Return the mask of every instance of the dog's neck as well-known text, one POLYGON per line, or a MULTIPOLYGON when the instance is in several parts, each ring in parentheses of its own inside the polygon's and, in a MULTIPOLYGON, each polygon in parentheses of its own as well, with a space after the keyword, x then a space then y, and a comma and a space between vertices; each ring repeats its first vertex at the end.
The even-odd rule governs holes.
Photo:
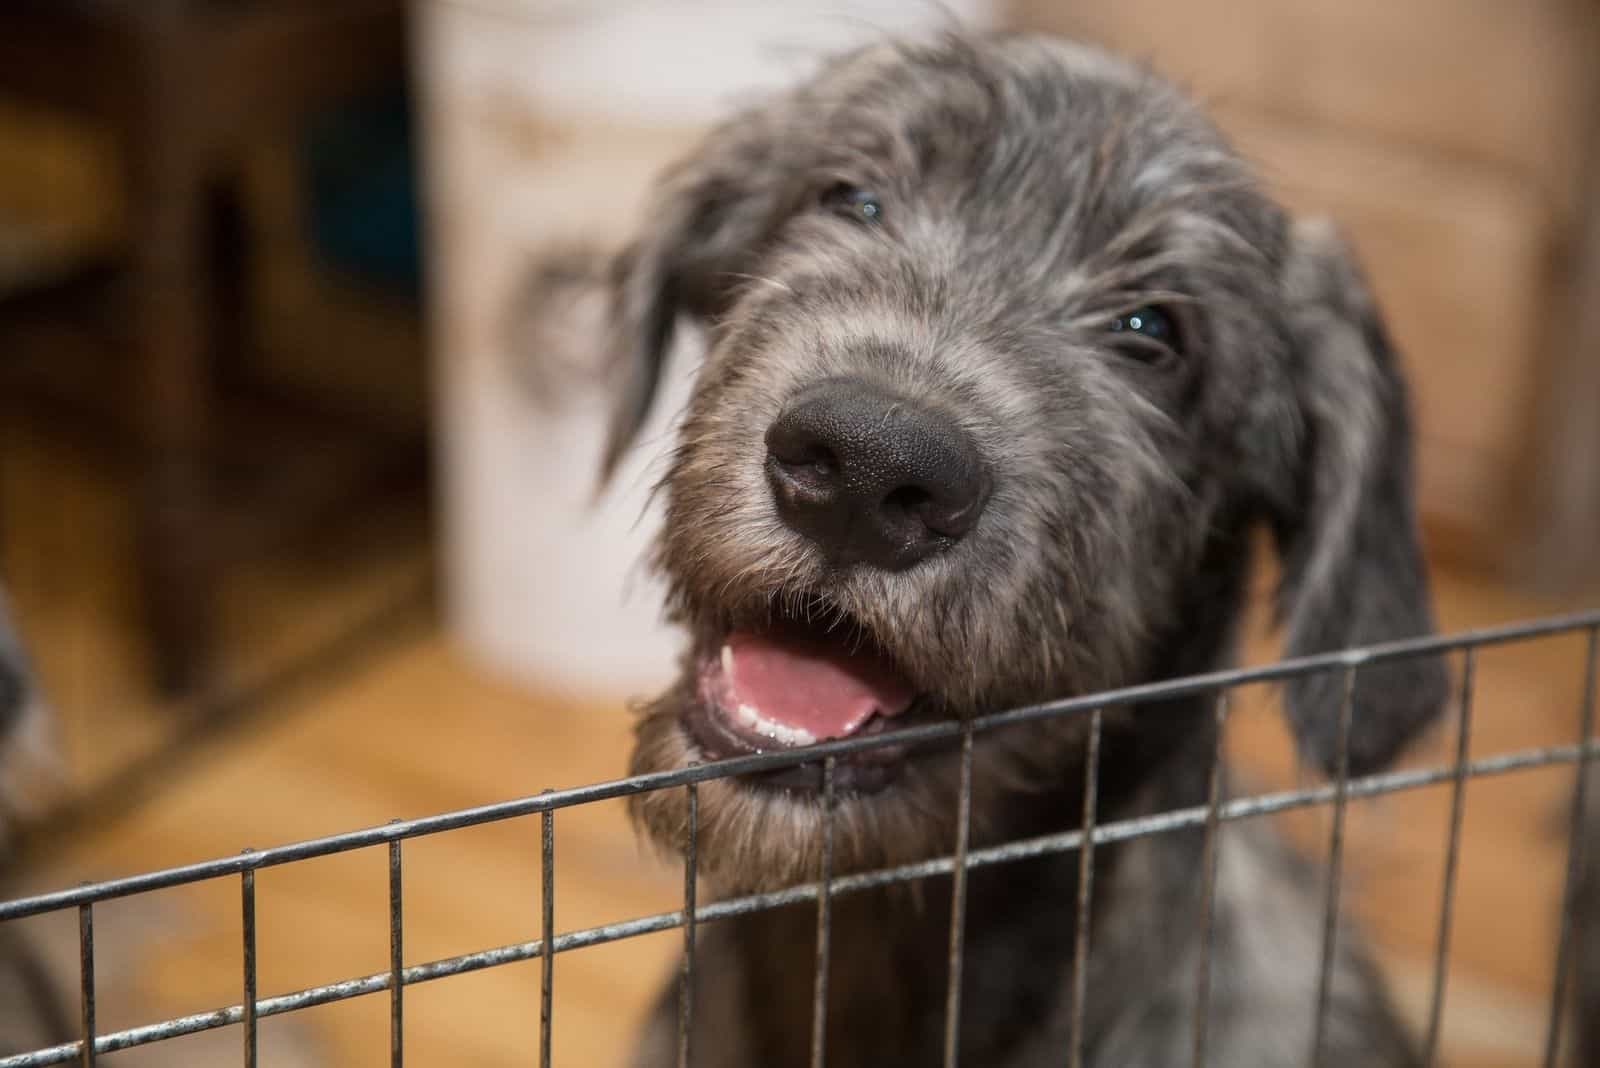
MULTIPOLYGON (((945 1033, 952 889, 949 877, 834 898, 830 935, 828 1064, 835 1066, 941 1063, 945 1033)), ((961 1039, 962 1063, 1006 1064, 1020 1035, 1037 1034, 1041 1021, 1055 1019, 1057 1029, 1070 1026, 1063 992, 1069 990, 1077 926, 1078 852, 972 869, 968 882, 965 921, 961 1039)), ((742 917, 731 941, 738 954, 744 1033, 752 1044, 743 1063, 777 1066, 807 1064, 816 958, 817 911, 809 906, 742 917)), ((1170 891, 1186 896, 1194 883, 1177 870, 1168 878, 1122 875, 1134 846, 1103 845, 1095 851, 1091 988, 1129 990, 1125 976, 1162 968, 1167 953, 1190 932, 1188 911, 1151 895, 1170 891), (1119 979, 1094 978, 1111 969, 1119 979), (1151 899, 1131 902, 1130 893, 1151 899)), ((1108 730, 1104 748, 1099 819, 1106 821, 1193 804, 1205 798, 1205 778, 1182 773, 1196 765, 1195 749, 1210 750, 1209 719, 1194 714, 1199 730, 1174 745, 1152 749, 1147 729, 1108 730)), ((1008 838, 1076 829, 1082 821, 1081 779, 1052 794, 1034 795, 1018 810, 1044 814, 1032 827, 1007 829, 1008 838)), ((1192 871, 1199 861, 1199 835, 1178 833, 1181 845, 1138 856, 1192 871)), ((1092 991, 1085 1012, 1085 1034, 1092 1037, 1118 1006, 1101 1004, 1092 991)), ((1162 717, 1201 711, 1162 708, 1162 717)))

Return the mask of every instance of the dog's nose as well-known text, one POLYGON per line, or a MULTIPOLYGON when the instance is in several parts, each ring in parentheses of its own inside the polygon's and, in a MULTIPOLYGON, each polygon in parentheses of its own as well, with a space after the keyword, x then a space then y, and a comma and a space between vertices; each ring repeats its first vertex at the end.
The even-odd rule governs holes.
POLYGON ((790 527, 813 540, 834 563, 864 563, 890 570, 899 570, 957 542, 973 528, 988 498, 991 479, 975 443, 962 428, 925 407, 854 379, 829 379, 797 394, 767 431, 767 469, 780 514, 790 527))

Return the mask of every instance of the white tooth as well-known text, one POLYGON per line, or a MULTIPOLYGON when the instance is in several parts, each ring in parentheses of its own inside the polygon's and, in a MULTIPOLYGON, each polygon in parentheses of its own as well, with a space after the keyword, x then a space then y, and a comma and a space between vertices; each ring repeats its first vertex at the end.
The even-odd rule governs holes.
POLYGON ((731 679, 733 668, 733 654, 730 645, 725 643, 722 647, 720 653, 720 664, 725 676, 731 679))
POLYGON ((763 720, 759 728, 767 736, 787 746, 799 746, 811 744, 815 739, 811 733, 802 728, 795 728, 769 721, 763 720))
POLYGON ((740 724, 773 741, 788 747, 803 746, 813 744, 816 740, 815 736, 805 728, 792 727, 766 718, 753 706, 741 702, 734 711, 734 715, 740 724))

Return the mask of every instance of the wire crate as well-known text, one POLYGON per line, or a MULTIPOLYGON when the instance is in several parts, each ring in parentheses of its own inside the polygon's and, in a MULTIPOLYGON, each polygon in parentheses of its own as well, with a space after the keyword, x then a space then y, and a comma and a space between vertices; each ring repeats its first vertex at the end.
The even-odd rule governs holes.
MULTIPOLYGON (((537 1064, 550 1066, 554 956, 662 931, 683 932, 679 1063, 689 1064, 696 929, 702 924, 784 906, 815 905, 818 937, 813 989, 813 1065, 823 1065, 832 903, 835 898, 897 883, 948 876, 952 894, 945 1065, 957 1063, 967 874, 974 869, 1054 854, 1077 853, 1079 917, 1089 908, 1095 872, 1095 846, 1188 829, 1205 832, 1204 902, 1209 914, 1220 827, 1230 822, 1296 810, 1323 810, 1330 814, 1315 1033, 1307 1063, 1315 1062, 1337 940, 1346 810, 1351 801, 1446 784, 1452 793, 1424 1044, 1428 1063, 1435 1063, 1440 1040, 1466 786, 1471 780, 1542 767, 1575 767, 1565 881, 1544 1045, 1546 1066, 1556 1064, 1582 941, 1573 937, 1576 901, 1588 842, 1600 829, 1585 827, 1585 815, 1599 806, 1586 795, 1600 751, 1595 719, 1600 610, 1494 628, 1402 641, 1142 685, 973 718, 908 727, 890 734, 855 737, 545 793, 2 902, 0 924, 44 914, 76 911, 80 960, 79 1039, 0 1060, 0 1068, 95 1063, 98 1056, 217 1028, 240 1027, 243 1065, 256 1065, 260 1019, 382 993, 389 999, 391 1064, 403 1066, 406 990, 420 984, 519 962, 541 962, 537 1064), (824 810, 833 814, 833 764, 838 757, 885 745, 959 744, 962 768, 956 845, 952 854, 884 869, 835 875, 826 849, 815 881, 770 892, 704 902, 698 890, 697 789, 706 781, 822 762, 824 810), (1320 674, 1340 676, 1343 685, 1336 773, 1329 782, 1233 798, 1223 796, 1220 745, 1207 804, 1131 819, 1097 823, 1097 745, 1102 715, 1115 707, 1207 695, 1222 726, 1235 688, 1320 674), (101 1032, 96 1025, 95 906, 106 901, 217 879, 237 879, 242 913, 241 996, 237 1004, 117 1031, 101 1032), (539 938, 419 963, 406 963, 403 942, 402 876, 406 841, 534 815, 541 823, 542 928, 539 938), (260 870, 365 849, 387 850, 389 968, 327 984, 264 996, 256 984, 256 878, 260 870), (555 820, 561 811, 662 789, 686 791, 689 819, 683 850, 683 903, 674 910, 561 932, 554 924, 555 820), (1087 717, 1090 759, 1084 781, 1085 819, 1079 829, 979 848, 969 846, 973 738, 1014 724, 1066 716, 1087 717), (1459 656, 1453 759, 1434 765, 1353 777, 1346 772, 1354 680, 1368 665, 1443 654, 1459 656), (1475 671, 1480 651, 1492 646, 1560 637, 1585 639, 1578 733, 1570 743, 1470 756, 1475 671)), ((1207 954, 1203 951, 1193 1035, 1196 1064, 1205 1062, 1207 954)), ((1074 948, 1074 1025, 1081 1013, 1089 924, 1080 922, 1074 948)), ((1064 1052, 1065 1063, 1081 1064, 1082 1049, 1064 1052)))

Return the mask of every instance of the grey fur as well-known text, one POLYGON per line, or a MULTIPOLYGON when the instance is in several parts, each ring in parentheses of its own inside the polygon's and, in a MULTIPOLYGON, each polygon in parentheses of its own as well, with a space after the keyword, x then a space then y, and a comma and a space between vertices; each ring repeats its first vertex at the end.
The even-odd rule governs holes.
MULTIPOLYGON (((1347 250, 1327 227, 1291 224, 1212 125, 1176 90, 1149 73, 1084 47, 1036 37, 945 34, 929 41, 881 43, 834 61, 807 85, 754 107, 717 129, 661 183, 642 234, 614 263, 614 352, 628 371, 606 466, 613 466, 647 414, 676 319, 686 313, 710 326, 710 347, 664 480, 666 518, 655 561, 670 583, 670 609, 702 654, 733 626, 820 610, 877 641, 935 702, 931 714, 953 717, 1218 667, 1232 656, 1255 527, 1271 527, 1285 564, 1281 605, 1291 655, 1425 633, 1433 626, 1412 508, 1407 394, 1369 293, 1347 250), (798 389, 835 375, 862 379, 941 414, 971 435, 995 476, 991 499, 975 530, 947 550, 901 572, 834 566, 778 519, 763 471, 763 434, 798 389), (1150 303, 1172 310, 1187 341, 1180 358, 1144 363, 1113 343, 1110 319, 1150 303), (873 226, 839 217, 818 199, 840 181, 876 192, 884 212, 873 226)), ((1084 1040, 1091 1066, 1180 1062, 1193 1011, 1201 837, 1187 833, 1100 850, 1084 1040)), ((1225 836, 1214 963, 1212 1063, 1246 1066, 1304 1064, 1315 976, 1320 886, 1258 828, 1225 836)), ((962 1063, 1017 1068, 1064 1063, 1077 859, 1065 857, 973 873, 968 928, 962 1063)), ((947 882, 837 903, 828 1063, 836 1066, 936 1064, 942 1028, 947 882)), ((697 1065, 805 1064, 814 930, 805 910, 759 915, 706 931, 698 976, 697 1065)), ((976 742, 972 841, 985 844, 1079 825, 1084 733, 1079 719, 988 734, 976 742)), ((716 781, 699 788, 701 870, 724 893, 812 879, 819 868, 821 815, 815 797, 716 781)), ((1106 716, 1100 818, 1113 819, 1203 802, 1215 736, 1209 709, 1199 701, 1131 709, 1106 716)), ((946 751, 918 754, 889 789, 840 798, 835 870, 859 869, 949 852, 954 840, 957 760, 946 751)), ((1430 661, 1365 673, 1358 688, 1348 763, 1357 774, 1388 762, 1434 717, 1448 687, 1441 665, 1430 661)), ((1328 1036, 1329 1063, 1409 1065, 1413 1053, 1356 938, 1341 941, 1328 1036)), ((695 700, 693 653, 680 683, 643 712, 633 770, 661 770, 701 757, 680 721, 695 700)), ((1289 686, 1287 714, 1308 759, 1335 766, 1339 679, 1289 686)), ((636 798, 635 817, 667 849, 683 841, 684 795, 669 790, 636 798)), ((670 995, 641 1045, 640 1066, 672 1064, 670 995)))

